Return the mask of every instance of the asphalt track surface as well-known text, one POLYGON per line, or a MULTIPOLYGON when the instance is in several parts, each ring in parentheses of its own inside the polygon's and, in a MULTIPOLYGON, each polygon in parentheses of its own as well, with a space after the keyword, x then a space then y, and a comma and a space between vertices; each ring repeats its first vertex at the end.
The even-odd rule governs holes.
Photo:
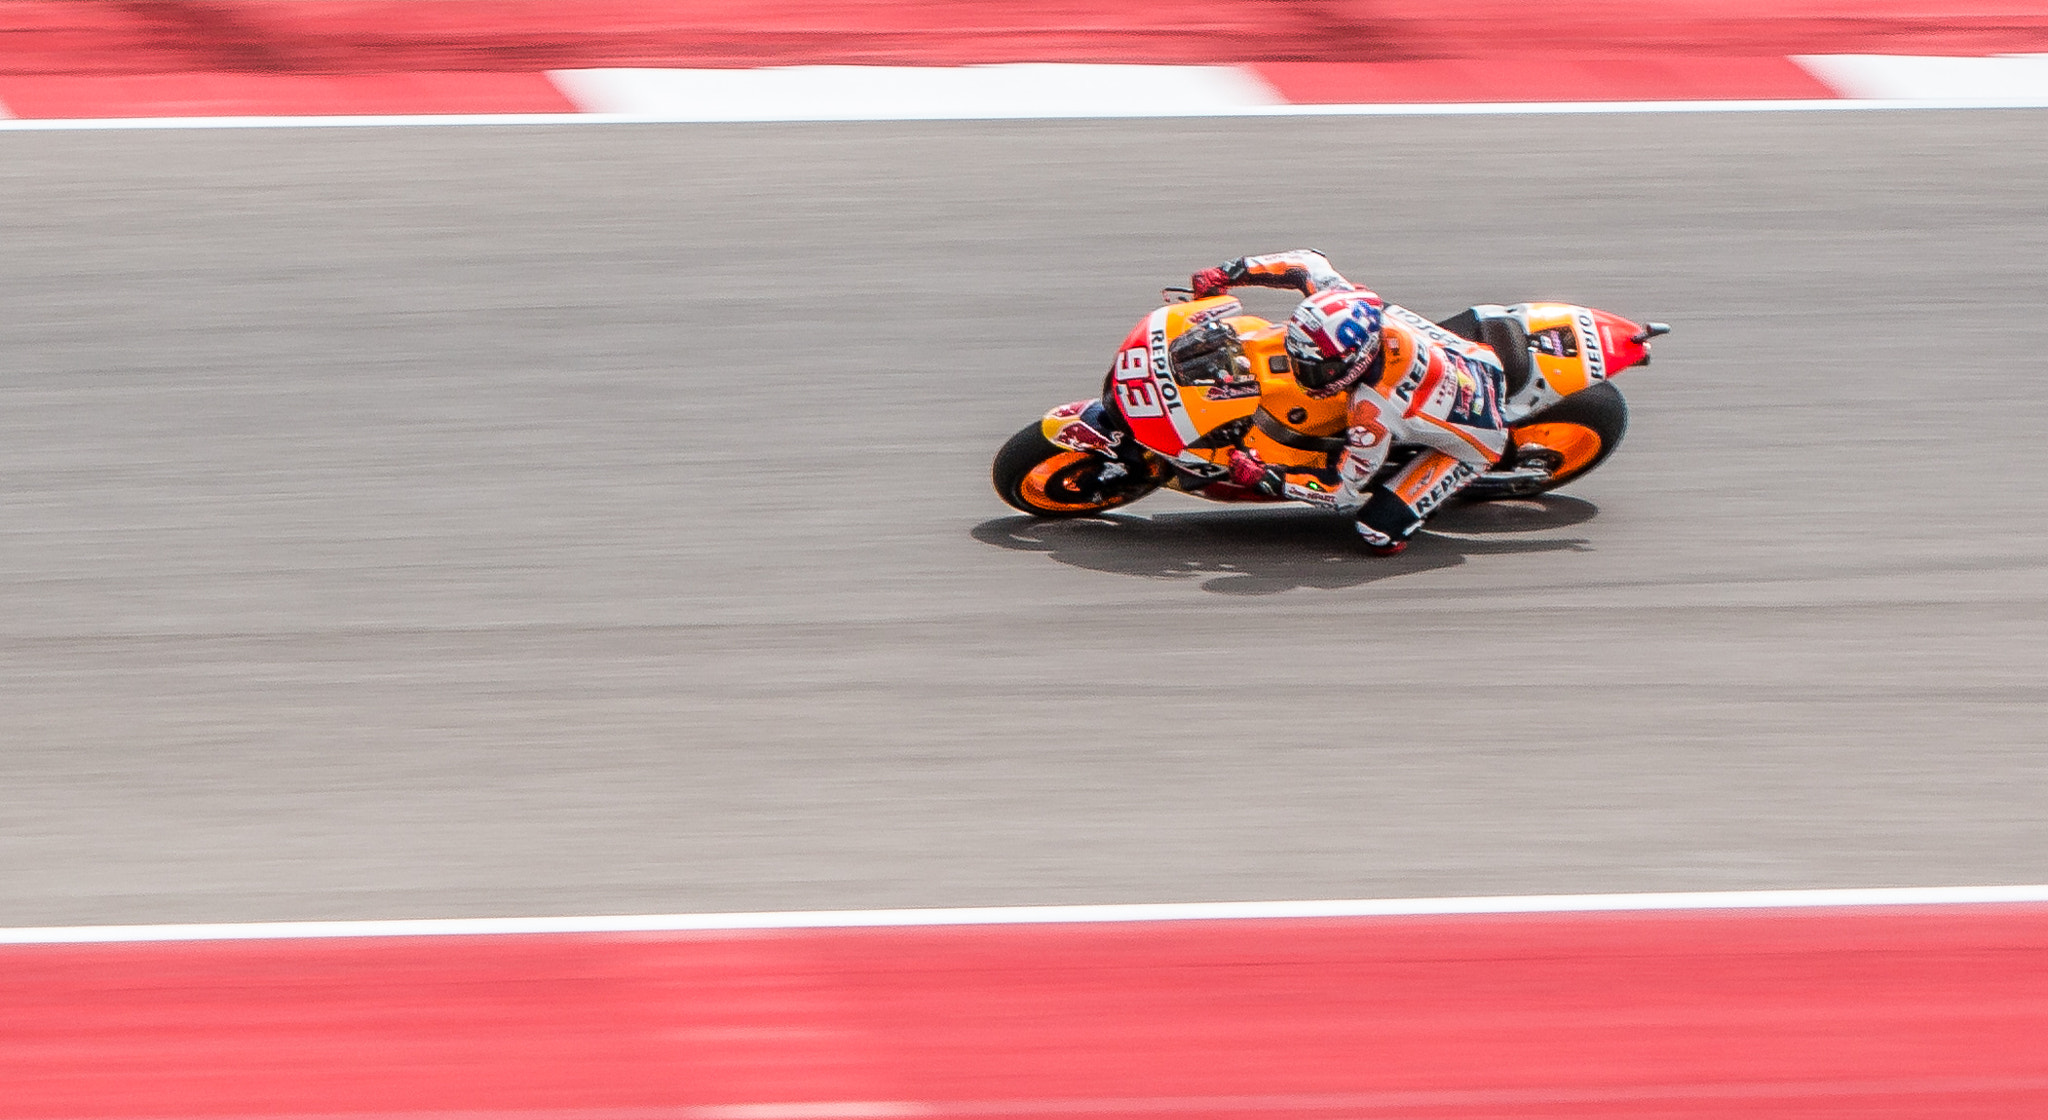
POLYGON ((0 925, 1932 884, 2048 881, 2048 484, 2042 295, 2048 291, 2048 112, 2008 111, 1232 121, 208 131, 0 135, 0 925), (1652 367, 1624 376, 1635 424, 1617 457, 1552 500, 1455 510, 1401 559, 1353 556, 1339 527, 1310 511, 1229 509, 1161 495, 1110 521, 1045 525, 1009 515, 986 482, 993 449, 1047 406, 1092 393, 1116 343, 1166 284, 1228 255, 1309 245, 1418 311, 1553 296, 1675 324, 1652 367))

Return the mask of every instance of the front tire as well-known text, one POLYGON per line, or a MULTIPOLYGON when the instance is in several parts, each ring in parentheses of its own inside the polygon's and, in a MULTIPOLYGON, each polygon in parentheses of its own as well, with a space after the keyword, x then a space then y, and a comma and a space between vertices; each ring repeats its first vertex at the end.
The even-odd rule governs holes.
POLYGON ((1119 479, 1103 482, 1100 471, 1111 461, 1093 454, 1065 449, 1045 438, 1040 422, 1034 422, 1011 437, 994 459, 992 478, 996 491, 1007 504, 1025 513, 1042 518, 1067 518, 1088 516, 1130 503, 1158 488, 1162 481, 1152 472, 1137 469, 1119 479))

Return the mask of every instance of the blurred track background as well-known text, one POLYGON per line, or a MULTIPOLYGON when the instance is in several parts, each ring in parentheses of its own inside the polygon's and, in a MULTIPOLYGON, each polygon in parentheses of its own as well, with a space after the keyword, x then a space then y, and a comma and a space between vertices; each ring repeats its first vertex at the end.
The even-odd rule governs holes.
MULTIPOLYGON (((82 132, 61 119, 1 123, 0 193, 0 926, 2022 882, 2048 880, 2048 705, 2040 298, 2048 280, 2048 111, 82 132), (1046 526, 1011 515, 986 485, 993 449, 1050 405, 1093 393, 1115 342, 1165 285, 1228 256, 1306 245, 1417 311, 1554 297, 1675 324, 1654 365, 1624 377, 1636 424, 1620 455, 1565 495, 1451 511, 1397 561, 1355 555, 1342 525, 1305 509, 1230 510, 1163 495, 1106 520, 1046 526)), ((452 1114, 554 1120, 858 1120, 897 1116, 2023 1116, 2044 1110, 2041 907, 1979 906, 537 935, 119 943, 124 933, 7 929, 0 959, 0 1114, 12 1118, 452 1114)), ((2035 4, 1926 0, 1758 6, 1603 0, 1531 20, 1513 3, 966 3, 338 2, 0 3, 0 117, 704 111, 704 67, 1192 64, 1252 111, 1291 102, 1826 98, 2048 104, 2048 20, 2035 4)), ((789 114, 869 113, 831 83, 882 72, 790 70, 774 81, 828 79, 789 114)))
POLYGON ((0 136, 0 533, 0 925, 2027 881, 2048 879, 2048 698, 2041 293, 2048 288, 2048 113, 2016 112, 35 134, 0 136), (1353 556, 1339 526, 1304 510, 1234 511, 1161 495, 1110 521, 1045 526, 1008 515, 985 480, 993 449, 1047 406, 1093 393, 1116 341, 1165 285, 1225 256, 1311 245, 1393 300, 1437 316, 1478 301, 1566 298, 1676 325, 1651 367, 1624 376, 1635 426, 1617 457, 1552 500, 1455 510, 1400 560, 1353 556))

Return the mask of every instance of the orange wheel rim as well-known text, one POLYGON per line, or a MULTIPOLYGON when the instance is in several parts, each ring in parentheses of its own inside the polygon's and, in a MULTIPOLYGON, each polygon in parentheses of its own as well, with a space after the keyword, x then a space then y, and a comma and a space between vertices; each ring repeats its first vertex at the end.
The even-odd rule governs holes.
POLYGON ((1026 475, 1020 487, 1022 495, 1028 503, 1043 509, 1058 511, 1081 511, 1104 508, 1107 502, 1078 503, 1059 500, 1048 495, 1048 488, 1060 473, 1090 457, 1086 453, 1069 451, 1042 461, 1026 475))
POLYGON ((1573 474, 1588 467, 1598 455, 1602 446, 1601 436, 1590 428, 1574 423, 1559 422, 1531 425, 1514 429, 1514 437, 1518 445, 1537 444, 1561 455, 1564 462, 1553 472, 1553 477, 1561 477, 1573 474))

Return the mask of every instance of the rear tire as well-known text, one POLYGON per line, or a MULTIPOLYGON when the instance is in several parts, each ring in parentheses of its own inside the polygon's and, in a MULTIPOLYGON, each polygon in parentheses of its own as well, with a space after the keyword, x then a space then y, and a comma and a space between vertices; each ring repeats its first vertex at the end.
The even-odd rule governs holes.
POLYGON ((1142 468, 1105 485, 1099 481, 1100 470, 1107 461, 1100 456, 1066 449, 1045 438, 1040 423, 1035 421, 1014 435, 1000 450, 994 460, 992 478, 995 489, 1006 503, 1024 513, 1043 518, 1086 517, 1130 503, 1158 488, 1164 480, 1142 468))
POLYGON ((1527 496, 1556 489, 1580 478, 1602 464, 1621 443, 1628 426, 1628 409, 1622 394, 1610 382, 1600 381, 1511 426, 1517 461, 1528 455, 1533 445, 1539 445, 1562 457, 1562 462, 1548 480, 1531 488, 1518 488, 1515 493, 1473 495, 1477 497, 1527 496))

